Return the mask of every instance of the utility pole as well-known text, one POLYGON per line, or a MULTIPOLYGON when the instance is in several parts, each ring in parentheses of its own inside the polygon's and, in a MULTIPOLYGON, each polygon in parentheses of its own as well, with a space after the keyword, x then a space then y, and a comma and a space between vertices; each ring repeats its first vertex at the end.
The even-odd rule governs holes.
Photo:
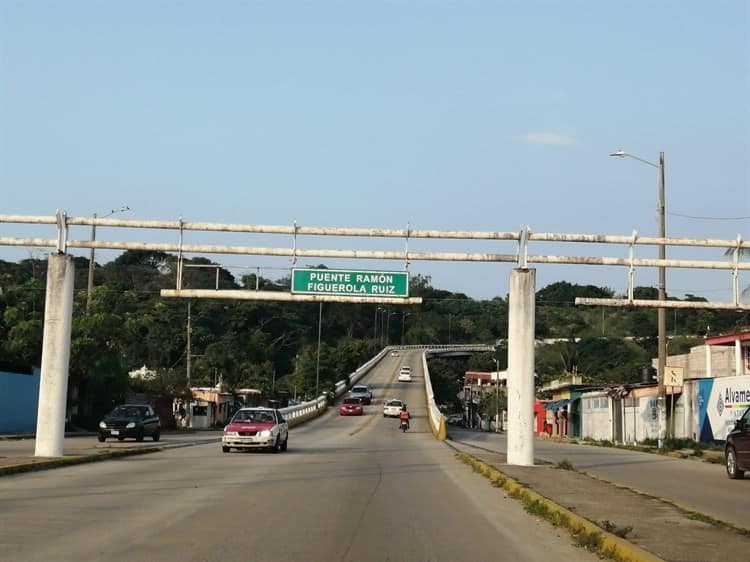
MULTIPOLYGON (((92 299, 92 295, 94 280, 95 258, 95 250, 93 246, 90 251, 87 286, 87 295, 85 313, 89 315, 92 299)), ((131 209, 127 206, 120 207, 122 208, 112 210, 101 218, 105 218, 114 214, 121 212, 129 211, 131 209)), ((94 222, 91 229, 91 241, 95 243, 96 237, 96 225, 94 222)), ((93 219, 97 219, 97 214, 93 213, 93 219)))
POLYGON ((187 358, 186 365, 186 384, 189 391, 191 387, 191 359, 192 355, 191 350, 191 335, 192 331, 191 326, 191 303, 189 300, 187 311, 187 333, 186 338, 187 342, 186 347, 186 354, 187 358))
MULTIPOLYGON (((93 286, 94 274, 94 268, 95 250, 92 246, 90 252, 88 274, 86 307, 85 312, 88 316, 91 307, 93 286)), ((96 238, 96 225, 92 223, 91 232, 91 241, 94 242, 96 238)), ((97 219, 97 214, 93 213, 93 218, 97 219)))
POLYGON ((316 399, 319 395, 319 385, 320 363, 321 331, 322 333, 322 300, 319 304, 319 315, 318 330, 317 347, 316 370, 316 394, 315 392, 316 399))
MULTIPOLYGON (((663 449, 667 423, 666 416, 666 390, 665 386, 666 364, 666 311, 665 307, 658 307, 658 398, 657 402, 659 421, 658 447, 663 449)), ((665 171, 664 152, 659 152, 659 159, 659 234, 663 240, 666 236, 665 211, 665 171)), ((660 301, 666 301, 666 269, 662 264, 658 269, 658 297, 660 301)), ((659 260, 666 260, 665 245, 663 241, 659 246, 659 260)))
MULTIPOLYGON (((657 402, 658 424, 658 448, 663 449, 666 433, 667 420, 666 405, 666 388, 664 382, 666 367, 666 309, 660 306, 657 310, 658 347, 657 352, 657 402)), ((660 152, 658 164, 626 152, 621 149, 609 156, 624 157, 629 157, 658 169, 658 198, 657 211, 659 219, 659 238, 666 239, 665 208, 665 163, 664 152, 660 152)), ((666 267, 661 264, 658 268, 658 301, 666 301, 666 267)), ((658 248, 658 256, 661 261, 666 260, 666 246, 662 241, 658 248)))
POLYGON ((191 361, 192 357, 191 342, 191 335, 192 331, 191 322, 191 302, 188 300, 187 311, 187 323, 186 346, 186 384, 189 397, 187 402, 186 415, 186 427, 190 427, 191 419, 192 418, 191 413, 192 393, 191 386, 191 361))

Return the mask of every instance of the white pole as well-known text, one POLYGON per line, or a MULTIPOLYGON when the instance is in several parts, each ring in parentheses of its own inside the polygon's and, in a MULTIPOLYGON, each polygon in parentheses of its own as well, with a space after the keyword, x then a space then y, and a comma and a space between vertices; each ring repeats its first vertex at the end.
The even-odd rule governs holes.
POLYGON ((71 334, 74 279, 74 269, 73 258, 67 254, 51 253, 48 260, 47 285, 46 291, 40 383, 35 446, 35 457, 58 457, 63 456, 71 334))
POLYGON ((319 308, 318 337, 317 340, 316 367, 316 387, 315 392, 316 400, 319 396, 319 385, 320 363, 320 349, 321 343, 322 321, 322 306, 324 304, 320 301, 319 308))
POLYGON ((534 338, 535 316, 535 269, 513 269, 510 276, 508 346, 508 396, 507 463, 513 465, 534 466, 534 338))

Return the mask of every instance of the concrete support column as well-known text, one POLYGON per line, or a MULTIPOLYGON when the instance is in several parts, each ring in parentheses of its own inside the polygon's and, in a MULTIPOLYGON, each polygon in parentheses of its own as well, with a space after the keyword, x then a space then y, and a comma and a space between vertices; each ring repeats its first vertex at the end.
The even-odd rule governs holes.
POLYGON ((35 457, 58 457, 63 455, 63 450, 71 337, 73 293, 74 283, 74 266, 72 257, 66 254, 54 253, 49 255, 45 306, 40 384, 35 447, 35 457))
POLYGON ((510 465, 534 466, 534 409, 535 387, 534 375, 535 367, 535 269, 514 269, 510 276, 508 350, 508 416, 507 461, 510 465))

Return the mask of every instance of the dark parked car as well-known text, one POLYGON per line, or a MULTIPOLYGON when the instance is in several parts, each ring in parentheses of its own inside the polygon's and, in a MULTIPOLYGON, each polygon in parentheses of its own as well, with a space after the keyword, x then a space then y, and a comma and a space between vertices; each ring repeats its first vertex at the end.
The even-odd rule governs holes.
POLYGON ((143 441, 145 436, 149 436, 155 441, 160 440, 161 422, 153 407, 147 404, 127 404, 118 406, 99 423, 98 440, 103 443, 108 437, 114 437, 121 441, 127 438, 134 438, 138 441, 143 441))
POLYGON ((734 427, 727 436, 725 447, 725 463, 728 476, 733 479, 740 479, 744 477, 744 471, 750 471, 750 408, 748 408, 741 417, 736 422, 734 427))

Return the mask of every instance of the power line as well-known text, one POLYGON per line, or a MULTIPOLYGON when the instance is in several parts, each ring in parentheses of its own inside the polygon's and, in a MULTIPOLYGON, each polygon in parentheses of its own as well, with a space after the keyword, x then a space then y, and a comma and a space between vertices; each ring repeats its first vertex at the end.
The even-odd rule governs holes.
POLYGON ((726 217, 696 216, 676 213, 668 212, 667 214, 671 216, 696 220, 719 221, 737 221, 750 220, 750 216, 726 217))

